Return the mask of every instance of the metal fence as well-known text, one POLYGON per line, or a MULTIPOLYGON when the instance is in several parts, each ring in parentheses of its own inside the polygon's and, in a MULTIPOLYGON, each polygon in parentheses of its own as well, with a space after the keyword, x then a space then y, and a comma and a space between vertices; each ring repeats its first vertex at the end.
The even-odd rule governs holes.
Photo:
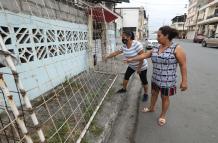
MULTIPOLYGON (((4 3, 0 1, 1 8, 0 13, 1 22, 0 23, 0 57, 1 61, 0 76, 0 143, 45 142, 55 143, 80 142, 82 138, 115 80, 117 76, 116 71, 116 63, 112 60, 107 63, 103 62, 103 57, 106 53, 111 52, 114 47, 108 46, 108 42, 113 38, 113 30, 109 31, 103 13, 94 12, 91 6, 77 4, 76 13, 85 13, 86 21, 82 23, 61 20, 49 14, 53 7, 51 6, 60 4, 69 8, 76 5, 70 0, 63 3, 53 0, 49 11, 44 0, 41 3, 23 0, 30 11, 30 15, 24 14, 22 9, 18 14, 4 9, 4 3), (42 10, 47 10, 46 18, 42 14, 40 18, 31 8, 36 8, 39 7, 38 14, 42 10)), ((70 12, 65 14, 71 19, 70 12)), ((55 16, 58 11, 53 11, 55 16)))

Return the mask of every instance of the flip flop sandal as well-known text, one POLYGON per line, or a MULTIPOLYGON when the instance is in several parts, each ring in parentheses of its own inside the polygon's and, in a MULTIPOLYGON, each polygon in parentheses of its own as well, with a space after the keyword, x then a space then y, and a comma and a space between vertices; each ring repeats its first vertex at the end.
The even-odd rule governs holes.
POLYGON ((159 118, 158 120, 158 124, 161 126, 165 125, 166 123, 166 119, 164 118, 159 118))
POLYGON ((146 113, 147 112, 154 112, 149 109, 150 108, 144 107, 142 111, 142 112, 146 113))

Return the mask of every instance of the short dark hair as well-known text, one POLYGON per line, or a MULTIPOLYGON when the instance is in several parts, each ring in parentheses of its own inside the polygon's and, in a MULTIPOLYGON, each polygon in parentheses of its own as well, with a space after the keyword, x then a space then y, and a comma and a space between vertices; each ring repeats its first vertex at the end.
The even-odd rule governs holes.
POLYGON ((168 35, 168 39, 171 41, 173 39, 178 36, 178 31, 176 29, 172 28, 169 26, 162 26, 164 27, 160 27, 159 30, 160 32, 161 30, 161 32, 164 36, 168 35))
POLYGON ((127 36, 131 38, 131 40, 134 40, 135 38, 135 36, 133 32, 131 31, 123 31, 123 33, 127 36))

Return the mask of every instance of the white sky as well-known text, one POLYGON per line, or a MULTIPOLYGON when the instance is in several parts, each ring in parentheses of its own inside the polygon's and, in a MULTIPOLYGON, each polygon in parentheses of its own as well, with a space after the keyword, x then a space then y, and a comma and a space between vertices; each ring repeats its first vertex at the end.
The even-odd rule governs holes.
POLYGON ((145 9, 148 16, 149 14, 149 27, 150 33, 157 30, 163 25, 170 25, 171 23, 171 19, 178 15, 182 15, 185 13, 187 13, 187 8, 184 7, 189 4, 188 0, 130 0, 130 3, 122 3, 117 5, 116 7, 138 7, 143 6, 145 9))

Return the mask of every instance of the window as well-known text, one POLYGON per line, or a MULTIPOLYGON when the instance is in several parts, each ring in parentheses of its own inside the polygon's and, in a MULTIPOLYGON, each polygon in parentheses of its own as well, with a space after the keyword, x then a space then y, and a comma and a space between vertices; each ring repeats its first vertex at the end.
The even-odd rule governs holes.
POLYGON ((218 9, 215 9, 214 15, 217 16, 218 16, 218 9))

